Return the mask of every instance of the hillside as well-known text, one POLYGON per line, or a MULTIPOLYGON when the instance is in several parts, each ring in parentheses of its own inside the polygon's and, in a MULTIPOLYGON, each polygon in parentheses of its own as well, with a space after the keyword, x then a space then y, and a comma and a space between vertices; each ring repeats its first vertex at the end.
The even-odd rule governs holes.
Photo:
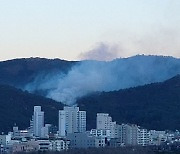
MULTIPOLYGON (((88 129, 95 128, 95 123, 96 113, 101 112, 109 113, 113 118, 113 120, 117 121, 119 124, 123 122, 128 123, 135 123, 145 127, 145 128, 161 130, 162 129, 180 129, 180 112, 179 114, 180 106, 180 74, 171 79, 161 83, 155 83, 143 86, 122 90, 111 92, 98 92, 82 98, 78 100, 78 104, 81 110, 87 110, 87 125, 88 129)), ((43 110, 45 113, 45 123, 52 123, 57 126, 58 122, 58 110, 63 108, 62 104, 38 95, 28 93, 7 85, 0 85, 0 131, 6 131, 11 130, 15 122, 21 129, 29 127, 29 121, 33 113, 33 105, 41 105, 43 110)))
POLYGON ((24 58, 20 59, 16 59, 0 62, 0 84, 6 84, 18 87, 24 87, 27 83, 31 82, 35 79, 37 75, 45 73, 60 72, 67 73, 69 70, 76 62, 68 61, 58 59, 54 59, 36 58, 24 58))
POLYGON ((45 111, 45 122, 47 123, 51 123, 57 126, 58 122, 58 110, 63 108, 63 107, 61 103, 56 103, 55 101, 39 96, 32 94, 27 93, 29 92, 24 92, 18 89, 5 85, 0 85, 0 132, 3 131, 7 131, 12 130, 12 127, 15 123, 22 129, 29 127, 29 122, 33 113, 33 106, 38 105, 42 106, 42 110, 45 111))
POLYGON ((138 55, 133 57, 116 59, 115 60, 106 62, 102 61, 86 61, 74 62, 55 59, 32 58, 26 59, 18 59, 0 62, 0 83, 5 84, 11 85, 33 93, 42 95, 62 103, 69 105, 75 104, 77 99, 86 95, 93 92, 100 91, 104 91, 106 92, 129 88, 151 83, 158 82, 162 82, 180 73, 180 59, 171 57, 157 56, 150 56, 138 55))
POLYGON ((80 99, 77 101, 80 108, 87 111, 88 128, 93 127, 95 128, 95 118, 97 112, 103 112, 108 113, 112 116, 113 120, 120 124, 121 123, 134 123, 142 126, 149 129, 158 129, 156 130, 172 129, 170 130, 180 129, 180 111, 179 113, 180 107, 180 75, 178 75, 173 78, 161 83, 155 83, 143 86, 122 90, 111 92, 103 92, 95 93, 80 99))
POLYGON ((180 60, 172 57, 154 56, 137 56, 119 59, 109 62, 88 61, 76 62, 72 62, 56 59, 51 60, 40 58, 18 59, 1 62, 0 63, 0 130, 10 130, 13 124, 16 123, 22 128, 28 127, 34 105, 41 105, 46 113, 48 123, 52 123, 57 125, 58 109, 63 106, 60 102, 71 105, 77 102, 79 104, 80 108, 87 111, 88 129, 95 127, 95 118, 97 112, 107 112, 119 123, 125 122, 136 123, 145 127, 145 128, 158 129, 180 129, 180 116, 179 112, 180 106, 180 80, 178 76, 166 81, 165 80, 180 73, 180 60), (15 86, 15 88, 8 86, 5 85, 7 84, 15 86), (28 90, 35 94, 31 94, 24 90, 28 90), (24 91, 16 89, 21 87, 24 91), (39 96, 39 94, 52 99, 39 96), (146 84, 145 86, 138 86, 146 84))

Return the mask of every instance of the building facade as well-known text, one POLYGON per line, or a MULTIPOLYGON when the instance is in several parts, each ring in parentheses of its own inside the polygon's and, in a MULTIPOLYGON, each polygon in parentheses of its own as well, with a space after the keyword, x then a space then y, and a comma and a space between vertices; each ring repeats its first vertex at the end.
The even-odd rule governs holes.
POLYGON ((72 133, 67 135, 67 139, 70 140, 70 148, 92 148, 97 147, 95 148, 101 147, 105 147, 107 143, 107 138, 104 137, 91 135, 89 132, 85 132, 81 133, 72 133))
POLYGON ((138 132, 138 145, 144 146, 148 146, 150 141, 150 134, 148 130, 146 129, 139 129, 138 132))
POLYGON ((44 126, 44 113, 45 112, 41 111, 41 106, 34 106, 33 122, 33 130, 34 136, 39 137, 41 136, 41 131, 44 126))
POLYGON ((107 129, 105 130, 109 129, 110 130, 111 129, 112 121, 112 117, 110 117, 108 113, 97 113, 96 122, 96 129, 107 129))
POLYGON ((85 132, 86 130, 86 111, 79 111, 79 107, 64 107, 64 110, 60 110, 59 113, 59 136, 63 137, 67 135, 68 133, 81 132, 85 132))

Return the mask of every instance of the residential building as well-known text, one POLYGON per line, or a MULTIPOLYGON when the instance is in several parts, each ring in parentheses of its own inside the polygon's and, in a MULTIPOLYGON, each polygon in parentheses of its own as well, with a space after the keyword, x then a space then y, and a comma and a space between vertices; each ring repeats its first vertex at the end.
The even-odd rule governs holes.
POLYGON ((59 139, 51 140, 52 146, 52 151, 57 151, 68 150, 70 142, 70 141, 66 139, 58 138, 59 139))
POLYGON ((41 128, 41 138, 49 138, 49 135, 51 124, 45 124, 45 126, 41 128))
POLYGON ((5 134, 0 135, 0 144, 1 148, 0 151, 1 153, 6 152, 8 152, 6 151, 10 148, 8 148, 11 141, 12 136, 13 135, 9 133, 8 135, 3 135, 5 134))
POLYGON ((88 148, 99 147, 103 147, 105 146, 107 142, 107 138, 99 136, 97 137, 90 134, 90 132, 84 132, 82 133, 72 133, 67 135, 67 139, 71 140, 70 141, 70 148, 88 148))
POLYGON ((59 136, 63 137, 67 135, 68 133, 81 132, 85 132, 86 130, 86 111, 79 111, 79 107, 64 107, 64 110, 60 110, 59 113, 59 136))
POLYGON ((33 122, 33 130, 34 136, 39 137, 41 136, 41 130, 43 126, 44 128, 44 113, 45 112, 41 111, 41 106, 34 106, 33 122))
POLYGON ((90 134, 97 137, 103 137, 110 138, 111 133, 110 130, 100 129, 91 129, 90 134))
POLYGON ((38 142, 34 141, 28 141, 26 142, 15 142, 12 146, 12 153, 25 152, 31 152, 38 151, 39 150, 39 146, 38 142))
POLYGON ((108 115, 110 114, 106 113, 97 113, 96 122, 96 129, 99 130, 109 130, 110 132, 110 138, 119 138, 120 134, 120 132, 119 134, 120 129, 119 125, 112 121, 112 117, 108 115))
POLYGON ((162 131, 150 130, 149 133, 150 136, 149 145, 160 145, 164 142, 167 141, 167 135, 165 131, 162 131))
POLYGON ((7 135, 2 134, 4 135, 0 135, 0 144, 4 146, 8 145, 10 143, 12 135, 10 133, 7 135))
POLYGON ((97 113, 96 122, 96 129, 103 129, 108 130, 106 129, 110 130, 111 129, 112 121, 112 117, 110 117, 108 113, 97 113))
POLYGON ((148 146, 150 141, 150 134, 148 130, 146 129, 139 129, 138 132, 138 145, 144 146, 148 146))
POLYGON ((37 141, 39 145, 39 150, 42 151, 51 151, 52 149, 52 145, 51 141, 47 138, 39 138, 37 141))
POLYGON ((119 140, 120 144, 129 145, 137 145, 138 143, 138 126, 133 124, 122 124, 118 126, 118 136, 120 137, 117 137, 121 140, 119 140))

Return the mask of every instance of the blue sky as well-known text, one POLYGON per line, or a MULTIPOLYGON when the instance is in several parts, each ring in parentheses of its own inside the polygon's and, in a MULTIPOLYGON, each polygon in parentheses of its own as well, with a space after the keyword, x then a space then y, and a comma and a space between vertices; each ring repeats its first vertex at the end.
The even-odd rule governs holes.
POLYGON ((149 54, 168 55, 180 58, 180 0, 0 0, 0 60, 24 57, 37 57, 58 58, 70 60, 75 60, 93 58, 90 54, 96 56, 102 61, 105 56, 101 57, 102 53, 109 55, 111 55, 108 60, 118 57, 126 57, 138 54, 149 54), (103 44, 109 49, 101 48, 101 44, 103 44))

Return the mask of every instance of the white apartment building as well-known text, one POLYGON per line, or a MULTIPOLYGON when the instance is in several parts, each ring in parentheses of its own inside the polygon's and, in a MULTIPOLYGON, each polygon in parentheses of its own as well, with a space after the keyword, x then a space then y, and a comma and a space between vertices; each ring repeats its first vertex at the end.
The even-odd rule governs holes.
POLYGON ((79 107, 64 107, 64 110, 60 110, 59 113, 59 136, 64 137, 62 136, 66 136, 68 133, 81 132, 85 132, 86 130, 86 111, 79 111, 79 107))
POLYGON ((99 130, 110 130, 110 138, 116 138, 120 139, 117 141, 121 143, 119 144, 132 145, 138 145, 138 129, 139 129, 137 125, 129 124, 125 124, 119 125, 115 122, 112 121, 112 117, 107 113, 97 113, 97 118, 96 125, 97 123, 96 129, 99 130))
POLYGON ((6 146, 10 143, 12 135, 10 133, 7 135, 0 135, 0 145, 6 146))
POLYGON ((111 138, 119 138, 119 126, 120 125, 116 124, 116 122, 111 122, 110 133, 111 138))
POLYGON ((33 130, 34 136, 40 137, 41 135, 41 130, 43 126, 44 128, 44 113, 45 112, 41 111, 41 106, 34 106, 33 122, 33 130))
POLYGON ((110 134, 110 130, 98 129, 91 129, 90 134, 97 137, 103 137, 110 138, 111 132, 110 134))
POLYGON ((70 142, 69 140, 63 139, 57 139, 55 140, 51 140, 52 146, 52 151, 57 151, 68 150, 70 142))
POLYGON ((112 121, 112 117, 108 115, 110 114, 107 113, 97 113, 96 122, 96 129, 107 129, 105 130, 109 129, 110 130, 111 129, 112 121))
POLYGON ((37 140, 37 142, 39 145, 39 150, 42 151, 51 151, 52 149, 52 145, 51 141, 47 138, 48 139, 42 138, 41 140, 41 138, 37 140))
POLYGON ((31 137, 31 132, 30 134, 29 130, 19 130, 17 126, 15 126, 13 127, 12 138, 20 138, 31 137))
POLYGON ((45 126, 41 128, 41 136, 39 137, 44 138, 49 138, 49 130, 51 126, 51 124, 45 124, 45 126))
POLYGON ((120 125, 119 125, 115 122, 112 121, 112 117, 108 115, 110 114, 107 113, 97 113, 96 125, 96 129, 99 130, 109 130, 110 132, 110 138, 119 138, 120 134, 120 125))
POLYGON ((93 135, 92 135, 88 132, 85 132, 81 133, 72 133, 67 135, 67 139, 70 140, 70 148, 87 148, 102 147, 106 146, 107 139, 105 137, 97 136, 97 137, 93 135))
POLYGON ((124 141, 125 145, 137 145, 138 143, 138 126, 134 124, 127 124, 123 127, 125 127, 124 131, 126 132, 123 132, 124 137, 124 141))
POLYGON ((166 141, 167 141, 167 135, 165 131, 161 131, 151 130, 149 131, 150 135, 150 138, 149 145, 159 145, 166 141))
POLYGON ((120 124, 122 125, 117 125, 116 132, 117 132, 116 135, 117 133, 116 138, 120 139, 117 141, 120 142, 121 145, 137 145, 138 143, 138 126, 133 124, 120 124))
POLYGON ((78 132, 85 132, 86 130, 86 111, 78 111, 78 119, 79 117, 78 122, 78 132))
POLYGON ((150 141, 150 134, 148 130, 146 129, 139 129, 138 132, 138 145, 144 146, 148 146, 150 141))

